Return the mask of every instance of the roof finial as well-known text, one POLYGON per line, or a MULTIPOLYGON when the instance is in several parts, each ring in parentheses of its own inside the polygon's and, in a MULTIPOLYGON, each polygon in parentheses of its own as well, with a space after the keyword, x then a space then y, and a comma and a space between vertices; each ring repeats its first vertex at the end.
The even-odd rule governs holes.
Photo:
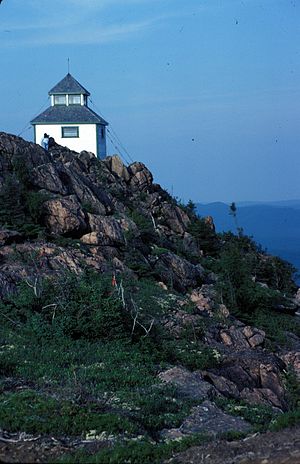
POLYGON ((70 67, 70 61, 69 56, 67 60, 68 64, 68 73, 69 75, 70 67))

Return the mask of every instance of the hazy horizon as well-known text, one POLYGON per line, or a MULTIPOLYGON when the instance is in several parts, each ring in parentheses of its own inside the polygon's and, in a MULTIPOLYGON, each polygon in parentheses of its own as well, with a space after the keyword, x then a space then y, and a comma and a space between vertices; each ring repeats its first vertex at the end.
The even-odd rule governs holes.
POLYGON ((247 203, 256 205, 263 204, 277 204, 279 203, 292 205, 294 203, 299 203, 299 207, 300 205, 300 199, 294 198, 287 200, 278 199, 270 200, 266 200, 260 199, 262 200, 256 200, 246 199, 235 201, 234 199, 232 200, 219 200, 211 202, 195 202, 204 205, 208 205, 212 203, 221 203, 230 205, 233 201, 237 204, 244 204, 246 205, 247 203))
MULTIPOLYGON (((299 98, 300 94, 300 4, 294 1, 274 0, 98 0, 69 0, 53 2, 5 0, 0 4, 1 101, 0 130, 21 135, 28 140, 33 140, 33 129, 28 129, 29 121, 49 105, 48 91, 66 75, 68 57, 72 75, 91 92, 92 109, 102 114, 116 132, 132 159, 144 162, 153 173, 155 180, 175 196, 185 201, 203 202, 278 201, 300 198, 299 172, 300 120, 299 98)), ((115 141, 107 146, 110 154, 117 151, 114 145, 121 145, 115 141)), ((122 149, 122 155, 129 160, 128 154, 122 149)))

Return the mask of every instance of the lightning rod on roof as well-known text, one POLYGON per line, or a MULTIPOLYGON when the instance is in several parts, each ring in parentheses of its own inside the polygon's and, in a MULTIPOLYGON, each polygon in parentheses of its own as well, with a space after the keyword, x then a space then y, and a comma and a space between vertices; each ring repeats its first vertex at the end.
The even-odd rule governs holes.
POLYGON ((67 60, 68 66, 68 73, 69 75, 70 67, 70 61, 69 56, 67 60))

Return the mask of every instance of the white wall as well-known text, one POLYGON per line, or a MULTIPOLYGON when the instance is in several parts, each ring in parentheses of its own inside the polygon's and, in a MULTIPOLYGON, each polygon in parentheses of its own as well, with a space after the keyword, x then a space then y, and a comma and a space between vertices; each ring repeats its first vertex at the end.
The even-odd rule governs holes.
POLYGON ((52 124, 50 125, 36 125, 36 135, 35 142, 41 145, 41 141, 45 133, 54 138, 57 143, 68 148, 73 150, 79 152, 83 150, 89 151, 97 155, 97 139, 96 124, 52 124), (69 127, 67 126, 75 127, 73 126, 79 127, 79 138, 62 138, 62 127, 69 127))

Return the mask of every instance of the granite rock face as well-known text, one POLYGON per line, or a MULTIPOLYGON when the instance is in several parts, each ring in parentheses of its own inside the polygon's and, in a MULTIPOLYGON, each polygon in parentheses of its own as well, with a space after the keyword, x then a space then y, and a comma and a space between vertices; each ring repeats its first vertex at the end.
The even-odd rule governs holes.
POLYGON ((75 195, 71 195, 60 199, 60 198, 49 200, 44 203, 44 218, 45 224, 50 233, 57 235, 70 236, 77 238, 81 237, 88 229, 88 226, 85 217, 85 215, 75 195))

